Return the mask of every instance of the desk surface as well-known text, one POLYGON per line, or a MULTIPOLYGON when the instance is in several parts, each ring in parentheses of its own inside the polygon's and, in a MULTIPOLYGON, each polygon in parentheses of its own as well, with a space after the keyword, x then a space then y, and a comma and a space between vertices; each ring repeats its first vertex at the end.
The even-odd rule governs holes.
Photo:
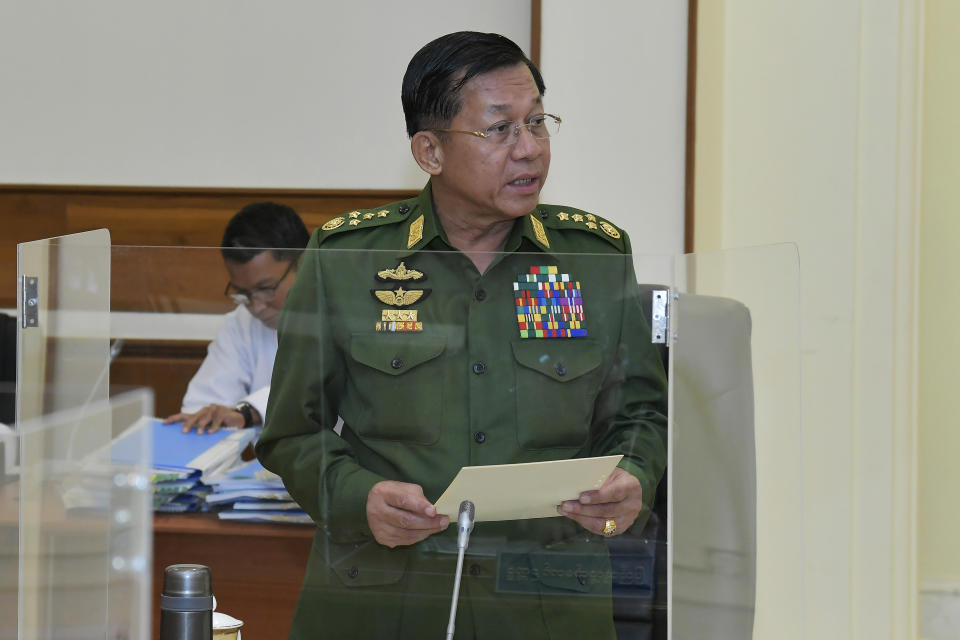
POLYGON ((218 520, 214 514, 155 514, 153 526, 154 536, 153 561, 153 638, 159 638, 159 597, 164 569, 171 564, 186 563, 203 564, 211 569, 213 590, 218 602, 218 610, 244 621, 243 636, 252 640, 286 638, 307 564, 315 530, 314 526, 250 523, 218 520))
MULTIPOLYGON (((164 569, 169 565, 183 563, 202 564, 211 568, 213 589, 218 601, 218 610, 244 621, 244 637, 270 640, 287 636, 312 544, 315 526, 245 523, 218 520, 214 514, 154 514, 153 527, 152 603, 153 637, 159 638, 159 599, 164 569)), ((0 486, 0 529, 11 529, 15 532, 18 521, 19 487, 15 482, 0 486)), ((47 524, 57 531, 76 527, 77 521, 63 519, 60 507, 60 517, 47 524)), ((8 561, 16 562, 17 548, 6 549, 8 561)), ((45 508, 59 507, 59 501, 49 501, 45 508)), ((14 534, 9 540, 14 545, 18 537, 14 534)))

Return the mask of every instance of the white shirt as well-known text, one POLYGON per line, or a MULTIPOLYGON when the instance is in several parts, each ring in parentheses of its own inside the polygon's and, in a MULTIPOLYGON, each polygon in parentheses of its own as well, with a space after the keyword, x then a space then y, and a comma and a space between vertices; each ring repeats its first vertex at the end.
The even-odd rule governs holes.
POLYGON ((193 413, 210 404, 216 404, 232 407, 242 401, 247 401, 258 411, 261 417, 265 416, 273 367, 277 350, 277 330, 268 327, 251 315, 245 306, 241 305, 224 316, 224 321, 215 340, 209 345, 207 355, 197 372, 190 382, 182 402, 182 412, 193 413))

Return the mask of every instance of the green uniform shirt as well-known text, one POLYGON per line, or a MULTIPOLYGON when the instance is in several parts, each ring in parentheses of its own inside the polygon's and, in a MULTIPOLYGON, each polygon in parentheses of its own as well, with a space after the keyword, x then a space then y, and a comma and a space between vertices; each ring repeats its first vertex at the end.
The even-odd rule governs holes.
MULTIPOLYGON (((620 466, 640 479, 645 503, 650 505, 665 463, 665 374, 642 315, 627 235, 605 220, 578 210, 545 205, 516 222, 503 250, 482 275, 467 257, 449 245, 435 213, 429 183, 418 198, 336 217, 314 233, 283 311, 269 406, 257 452, 265 466, 281 474, 288 489, 319 527, 294 623, 293 637, 388 637, 423 637, 444 632, 455 570, 455 526, 412 547, 388 549, 374 542, 365 517, 366 496, 375 483, 387 479, 420 484, 429 500, 436 501, 461 467, 616 454, 624 454, 620 466), (553 331, 570 337, 538 337, 553 331)), ((565 517, 477 525, 470 546, 480 554, 466 564, 457 623, 458 637, 579 638, 612 636, 609 561, 602 541, 565 517)))

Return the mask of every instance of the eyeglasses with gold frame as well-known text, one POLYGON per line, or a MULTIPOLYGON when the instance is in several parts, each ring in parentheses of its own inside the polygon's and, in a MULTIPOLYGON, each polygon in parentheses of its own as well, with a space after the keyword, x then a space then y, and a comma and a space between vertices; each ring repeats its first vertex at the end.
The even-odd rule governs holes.
POLYGON ((427 130, 440 133, 461 133, 476 136, 495 144, 504 145, 512 145, 516 143, 520 136, 521 129, 526 128, 535 139, 546 139, 558 133, 562 120, 558 115, 544 113, 532 117, 525 123, 517 123, 513 121, 506 121, 498 122, 481 131, 475 131, 435 128, 427 130))

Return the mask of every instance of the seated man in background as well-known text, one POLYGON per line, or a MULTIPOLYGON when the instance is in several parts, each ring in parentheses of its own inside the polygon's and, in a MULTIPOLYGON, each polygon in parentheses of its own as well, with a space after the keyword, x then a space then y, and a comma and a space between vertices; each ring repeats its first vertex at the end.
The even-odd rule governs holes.
POLYGON ((166 423, 183 421, 185 432, 195 428, 200 433, 217 431, 221 426, 246 427, 260 424, 265 414, 272 371, 277 349, 277 324, 287 293, 294 279, 302 251, 309 239, 307 229, 298 214, 291 207, 271 202, 259 202, 245 206, 228 223, 220 246, 229 280, 225 293, 239 305, 227 314, 216 338, 208 347, 208 354, 190 382, 182 402, 181 412, 166 418, 166 423))

